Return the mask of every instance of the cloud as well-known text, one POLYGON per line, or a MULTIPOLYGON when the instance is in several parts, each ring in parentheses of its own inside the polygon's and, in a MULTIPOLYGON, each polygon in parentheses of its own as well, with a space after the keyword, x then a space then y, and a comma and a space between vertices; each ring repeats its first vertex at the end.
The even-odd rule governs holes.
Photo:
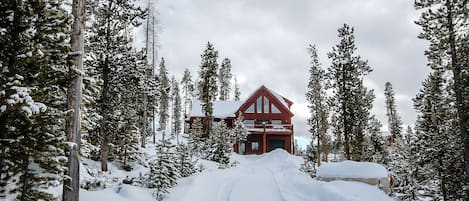
POLYGON ((200 55, 205 48, 207 41, 212 41, 219 52, 220 61, 225 57, 232 59, 233 71, 238 78, 243 99, 263 84, 295 102, 293 108, 296 136, 308 136, 308 128, 306 124, 307 110, 305 96, 308 78, 309 60, 306 49, 309 43, 317 45, 321 62, 326 68, 330 63, 326 55, 338 41, 337 28, 346 22, 355 27, 356 46, 360 55, 367 60, 374 70, 367 78, 367 86, 375 90, 376 98, 373 111, 387 129, 384 102, 384 83, 389 80, 393 85, 397 97, 397 109, 406 125, 413 125, 416 117, 411 100, 417 92, 428 71, 423 53, 427 45, 425 41, 416 38, 420 28, 412 22, 420 15, 413 8, 413 2, 406 0, 385 1, 373 0, 350 1, 342 0, 321 1, 317 0, 298 0, 292 1, 270 0, 251 1, 247 0, 232 1, 228 0, 203 0, 199 1, 183 0, 160 0, 158 5, 161 28, 160 39, 161 47, 158 55, 166 58, 170 72, 180 79, 184 68, 189 68, 195 76, 200 62, 200 55))

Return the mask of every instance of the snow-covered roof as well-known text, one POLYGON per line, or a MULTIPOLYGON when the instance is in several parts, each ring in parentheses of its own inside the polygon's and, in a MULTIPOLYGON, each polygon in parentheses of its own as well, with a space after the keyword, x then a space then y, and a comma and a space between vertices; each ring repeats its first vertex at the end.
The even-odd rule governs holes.
POLYGON ((366 178, 364 179, 373 178, 388 178, 388 172, 385 167, 377 163, 365 162, 347 161, 349 160, 335 163, 324 163, 318 168, 317 172, 317 176, 321 177, 336 178, 366 178))
MULTIPOLYGON (((219 118, 236 117, 236 112, 239 108, 244 102, 245 101, 214 101, 213 104, 213 115, 215 118, 219 118)), ((199 101, 194 101, 192 107, 192 109, 190 115, 192 117, 203 117, 205 116, 203 111, 202 110, 201 102, 199 101)))
POLYGON ((276 98, 277 99, 287 108, 289 108, 289 106, 284 97, 280 95, 274 91, 268 88, 267 88, 270 93, 272 93, 272 96, 273 94, 276 98))

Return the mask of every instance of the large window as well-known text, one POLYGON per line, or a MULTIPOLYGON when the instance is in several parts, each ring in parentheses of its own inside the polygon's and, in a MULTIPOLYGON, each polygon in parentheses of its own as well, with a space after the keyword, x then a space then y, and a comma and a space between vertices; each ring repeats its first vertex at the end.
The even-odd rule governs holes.
POLYGON ((264 102, 263 103, 264 107, 262 108, 264 109, 263 112, 265 113, 269 113, 269 99, 267 97, 263 97, 264 102))
POLYGON ((259 151, 259 142, 251 142, 251 150, 254 151, 259 151))
POLYGON ((257 113, 262 113, 262 96, 258 98, 256 102, 257 107, 255 108, 257 109, 256 112, 257 113))
POLYGON ((246 113, 254 113, 255 111, 254 110, 255 104, 253 104, 250 106, 249 107, 245 112, 246 113))
POLYGON ((271 105, 272 113, 277 114, 281 113, 279 109, 273 104, 271 105))

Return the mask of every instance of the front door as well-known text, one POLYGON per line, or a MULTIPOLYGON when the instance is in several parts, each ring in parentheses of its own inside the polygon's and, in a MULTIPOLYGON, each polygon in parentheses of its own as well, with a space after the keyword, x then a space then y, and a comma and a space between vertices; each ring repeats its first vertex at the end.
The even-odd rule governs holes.
POLYGON ((268 150, 269 152, 277 148, 280 148, 285 149, 285 141, 283 140, 269 140, 268 143, 268 148, 269 148, 268 150))

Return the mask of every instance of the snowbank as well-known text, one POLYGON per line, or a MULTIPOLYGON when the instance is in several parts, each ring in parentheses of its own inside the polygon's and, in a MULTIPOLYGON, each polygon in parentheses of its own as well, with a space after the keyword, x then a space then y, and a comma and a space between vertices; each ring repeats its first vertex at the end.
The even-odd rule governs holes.
POLYGON ((366 178, 364 179, 373 178, 388 178, 388 172, 385 167, 379 164, 367 162, 343 161, 342 162, 332 163, 325 163, 320 166, 317 171, 317 176, 321 177, 338 178, 366 178))

